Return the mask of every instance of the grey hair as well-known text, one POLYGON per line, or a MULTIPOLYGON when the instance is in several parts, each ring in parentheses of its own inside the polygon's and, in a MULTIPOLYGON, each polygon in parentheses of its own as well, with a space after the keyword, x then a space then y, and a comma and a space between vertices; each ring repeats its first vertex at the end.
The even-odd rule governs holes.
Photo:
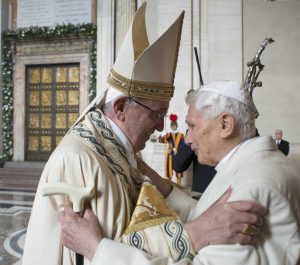
POLYGON ((101 110, 104 111, 102 112, 106 114, 111 108, 112 106, 112 101, 110 101, 102 105, 101 110))
POLYGON ((215 118, 223 112, 227 112, 231 114, 234 118, 237 123, 238 132, 243 140, 249 139, 255 136, 256 132, 255 123, 255 113, 251 108, 235 99, 222 95, 212 92, 204 92, 199 89, 192 92, 187 95, 186 101, 188 105, 194 104, 196 110, 202 114, 204 119, 211 119, 215 118))
POLYGON ((132 104, 133 106, 137 106, 139 105, 135 102, 129 99, 138 100, 138 98, 136 97, 131 97, 124 94, 125 95, 121 95, 110 101, 105 103, 102 107, 102 111, 105 113, 107 113, 112 109, 113 105, 113 104, 118 98, 122 97, 127 98, 131 105, 132 104))

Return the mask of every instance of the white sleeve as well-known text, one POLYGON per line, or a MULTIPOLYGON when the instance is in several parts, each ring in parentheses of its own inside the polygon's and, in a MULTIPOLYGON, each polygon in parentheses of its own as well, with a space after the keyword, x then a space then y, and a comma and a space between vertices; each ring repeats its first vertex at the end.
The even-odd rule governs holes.
POLYGON ((293 204, 293 200, 287 197, 283 192, 278 190, 276 186, 271 183, 263 183, 261 180, 259 187, 257 183, 249 184, 244 188, 233 187, 233 193, 229 200, 257 200, 268 209, 264 224, 260 229, 255 244, 251 245, 230 244, 226 245, 210 245, 200 250, 193 260, 194 264, 212 265, 219 265, 217 264, 228 265, 240 264, 247 265, 266 265, 264 264, 280 265, 284 264, 289 265, 296 264, 300 256, 300 246, 299 225, 294 213, 293 204))
POLYGON ((197 201, 188 195, 188 194, 174 186, 174 187, 172 191, 166 199, 166 200, 169 205, 177 214, 184 223, 188 220, 188 216, 189 217, 191 212, 194 208, 197 202, 197 201))

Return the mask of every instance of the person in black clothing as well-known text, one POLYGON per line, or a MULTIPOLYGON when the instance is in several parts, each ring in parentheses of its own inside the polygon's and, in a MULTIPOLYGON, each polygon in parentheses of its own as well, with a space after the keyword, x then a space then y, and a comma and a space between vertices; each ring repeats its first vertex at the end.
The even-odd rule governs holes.
POLYGON ((278 148, 283 154, 287 156, 289 152, 289 142, 282 139, 283 134, 282 130, 279 130, 279 129, 275 131, 275 142, 278 148))
POLYGON ((192 162, 193 164, 193 170, 192 191, 203 193, 215 175, 216 173, 215 168, 210 166, 204 165, 199 163, 196 155, 189 145, 183 144, 179 146, 177 153, 174 157, 173 160, 173 168, 176 172, 181 173, 185 171, 190 165, 192 162))

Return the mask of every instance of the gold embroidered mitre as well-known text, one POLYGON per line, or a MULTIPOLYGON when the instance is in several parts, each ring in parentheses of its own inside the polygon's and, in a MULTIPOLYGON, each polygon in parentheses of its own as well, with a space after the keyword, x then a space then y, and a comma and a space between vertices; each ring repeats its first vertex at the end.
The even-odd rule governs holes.
POLYGON ((146 25, 146 3, 144 3, 137 11, 127 34, 120 49, 119 53, 112 69, 109 74, 107 82, 112 87, 127 95, 142 98, 155 100, 168 101, 172 98, 174 91, 174 80, 181 34, 184 12, 180 15, 170 27, 153 43, 149 43, 148 34, 153 25, 146 25))

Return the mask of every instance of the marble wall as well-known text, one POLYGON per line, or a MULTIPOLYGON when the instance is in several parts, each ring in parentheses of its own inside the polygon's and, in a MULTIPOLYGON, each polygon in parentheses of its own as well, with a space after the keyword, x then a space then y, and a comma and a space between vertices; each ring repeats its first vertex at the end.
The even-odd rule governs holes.
POLYGON ((257 50, 261 41, 266 37, 271 37, 276 41, 268 46, 260 58, 265 67, 259 78, 263 83, 263 87, 254 89, 254 98, 260 115, 257 121, 257 127, 262 135, 274 135, 275 129, 283 129, 283 137, 291 143, 291 157, 300 159, 300 125, 299 121, 300 105, 300 78, 299 74, 300 70, 300 52, 299 48, 300 38, 300 1, 293 0, 260 1, 254 0, 243 0, 243 33, 244 39, 243 43, 244 61, 244 65, 253 57, 257 50))

